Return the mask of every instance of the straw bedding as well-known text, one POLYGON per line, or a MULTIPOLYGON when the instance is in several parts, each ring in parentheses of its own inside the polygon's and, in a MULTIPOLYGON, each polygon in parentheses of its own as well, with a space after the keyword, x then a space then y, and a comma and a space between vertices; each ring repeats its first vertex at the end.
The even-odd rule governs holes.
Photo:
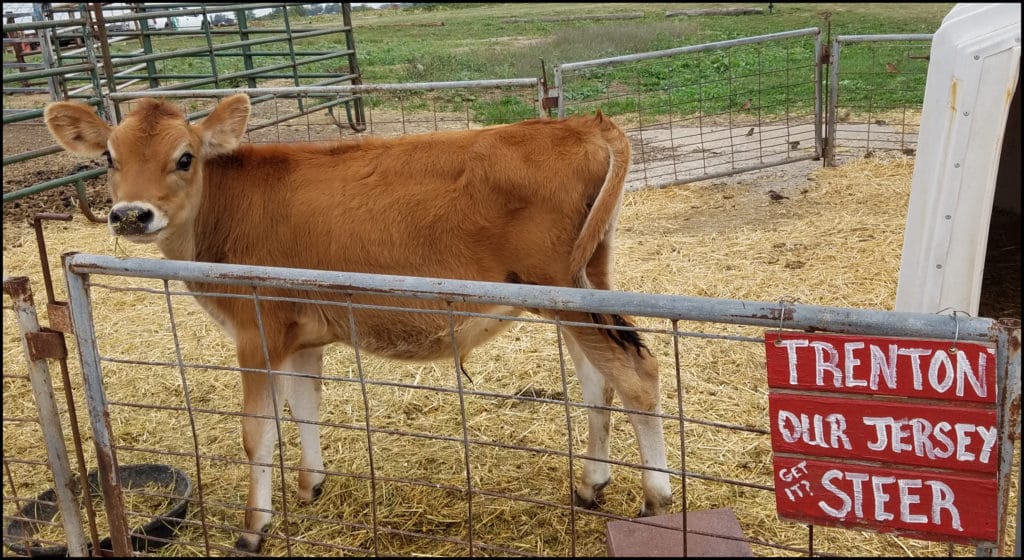
MULTIPOLYGON (((286 503, 282 503, 280 471, 275 471, 275 509, 288 508, 288 519, 276 514, 271 534, 296 536, 292 543, 270 536, 262 552, 272 555, 332 555, 373 552, 374 522, 379 526, 377 552, 389 555, 466 555, 468 530, 467 511, 472 507, 474 554, 499 554, 506 550, 545 555, 605 555, 604 518, 564 508, 571 491, 567 458, 543 450, 583 452, 586 411, 562 404, 563 393, 577 403, 581 397, 569 362, 563 387, 557 334, 553 326, 520 323, 468 359, 466 388, 500 395, 459 395, 428 389, 458 387, 452 362, 402 363, 361 356, 362 375, 369 379, 415 384, 416 388, 368 385, 369 420, 358 383, 345 380, 360 377, 352 349, 336 344, 326 354, 322 446, 329 475, 322 498, 308 506, 294 500, 297 472, 286 469, 286 503), (541 449, 530 451, 475 444, 470 449, 467 475, 461 415, 464 406, 468 439, 541 449), (371 484, 365 423, 382 430, 371 434, 376 484, 371 484), (475 490, 543 501, 546 505, 483 494, 466 495, 467 477, 475 490), (518 400, 500 396, 518 394, 556 401, 518 400), (447 439, 429 439, 395 432, 429 434, 447 439), (479 549, 481 542, 503 549, 479 549)), ((880 156, 817 172, 780 192, 789 198, 772 201, 765 186, 723 181, 628 193, 620 216, 616 249, 617 290, 885 309, 892 309, 913 159, 880 156)), ((240 384, 236 372, 206 367, 176 368, 176 336, 184 364, 234 367, 233 346, 189 297, 172 297, 173 332, 165 294, 93 289, 97 341, 102 356, 149 364, 103 363, 120 463, 167 462, 201 479, 203 506, 191 505, 188 525, 160 555, 205 555, 204 523, 212 556, 228 554, 242 518, 247 476, 238 419, 240 384), (186 383, 194 415, 181 411, 186 383), (203 456, 198 473, 192 455, 197 445, 203 456)), ((679 374, 687 416, 703 420, 768 428, 763 349, 757 343, 689 337, 679 338, 679 374)), ((771 454, 767 436, 686 423, 686 470, 770 486, 771 454)), ((686 492, 689 509, 733 508, 747 537, 790 546, 806 547, 806 527, 777 520, 771 492, 699 479, 689 479, 686 492)), ((35 415, 12 312, 4 311, 4 456, 46 460, 37 425, 5 421, 35 415)), ((814 551, 842 555, 946 555, 948 546, 858 531, 814 528, 814 551)), ((153 247, 114 245, 104 226, 88 224, 78 215, 72 223, 49 222, 45 227, 54 271, 61 252, 70 250, 158 258, 153 247)), ((4 224, 4 274, 30 275, 38 303, 45 300, 32 231, 19 224, 4 224)), ((642 503, 638 470, 613 465, 613 483, 607 488, 603 511, 631 517, 642 503)), ((669 414, 678 412, 675 352, 671 337, 654 332, 645 337, 661 363, 663 408, 669 414)), ((50 486, 49 475, 42 467, 11 464, 11 479, 4 477, 4 495, 32 496, 50 486)), ((612 458, 638 463, 633 433, 622 413, 613 413, 612 458)), ((761 330, 723 325, 678 324, 679 331, 758 337, 761 330)), ((679 423, 668 419, 665 427, 671 467, 680 467, 679 423)), ((298 449, 295 425, 283 422, 285 465, 297 465, 298 449)), ((86 425, 80 371, 74 357, 70 363, 81 423, 86 425)), ((100 283, 163 289, 162 282, 94 277, 100 283)), ((665 321, 637 318, 642 328, 672 329, 665 321)), ((754 546, 755 555, 789 554, 778 549, 754 546)), ((673 480, 677 512, 683 496, 680 480, 673 480)), ((93 465, 91 440, 86 436, 87 463, 93 465)), ((955 554, 973 554, 973 548, 954 547, 955 554)), ((58 298, 65 298, 57 272, 58 298)))

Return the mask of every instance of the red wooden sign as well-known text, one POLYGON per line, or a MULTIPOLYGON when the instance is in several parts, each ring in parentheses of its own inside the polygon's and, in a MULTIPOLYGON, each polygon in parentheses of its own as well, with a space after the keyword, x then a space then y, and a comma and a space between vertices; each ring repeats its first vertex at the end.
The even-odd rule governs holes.
POLYGON ((916 340, 882 337, 766 332, 765 341, 769 387, 814 390, 831 392, 914 397, 973 402, 994 403, 996 365, 994 351, 980 344, 957 342, 953 353, 950 341, 916 340))
POLYGON ((933 472, 917 472, 847 464, 843 465, 791 457, 775 456, 774 461, 776 500, 780 517, 795 521, 824 525, 876 530, 883 533, 895 532, 908 537, 964 543, 997 540, 997 483, 992 477, 973 477, 933 472))
POLYGON ((891 532, 923 539, 973 543, 997 540, 999 434, 996 419, 995 354, 984 345, 958 342, 953 349, 951 342, 877 337, 766 332, 765 341, 777 508, 780 518, 816 524, 891 532))
POLYGON ((909 405, 902 403, 774 393, 769 395, 772 442, 774 451, 850 459, 869 459, 889 463, 995 473, 998 465, 998 444, 995 410, 947 406, 909 405))

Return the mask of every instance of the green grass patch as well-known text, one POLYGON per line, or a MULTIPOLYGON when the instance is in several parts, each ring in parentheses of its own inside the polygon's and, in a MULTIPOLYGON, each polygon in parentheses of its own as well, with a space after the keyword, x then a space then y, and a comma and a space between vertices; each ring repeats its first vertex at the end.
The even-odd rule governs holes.
POLYGON ((474 101, 471 105, 471 110, 475 121, 485 125, 502 124, 517 122, 538 116, 534 104, 528 103, 520 97, 509 95, 505 95, 495 101, 490 99, 474 101))

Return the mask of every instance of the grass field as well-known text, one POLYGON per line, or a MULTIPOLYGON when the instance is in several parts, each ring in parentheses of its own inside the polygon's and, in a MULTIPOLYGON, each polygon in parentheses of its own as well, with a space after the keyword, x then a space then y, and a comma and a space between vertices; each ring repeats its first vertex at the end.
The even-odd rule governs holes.
MULTIPOLYGON (((665 11, 700 7, 704 4, 600 3, 574 4, 524 4, 452 4, 434 8, 357 12, 353 18, 360 64, 367 82, 395 82, 524 77, 538 76, 540 57, 549 65, 747 37, 816 26, 825 29, 823 14, 831 13, 832 34, 933 33, 953 4, 786 4, 775 6, 772 15, 680 17, 665 18, 665 11), (503 23, 508 19, 540 18, 642 12, 644 18, 623 20, 539 21, 523 23, 503 23), (442 21, 444 26, 413 26, 391 27, 386 24, 428 23, 442 21)), ((765 3, 729 5, 767 8, 765 3)), ((315 25, 321 17, 308 19, 315 25)))

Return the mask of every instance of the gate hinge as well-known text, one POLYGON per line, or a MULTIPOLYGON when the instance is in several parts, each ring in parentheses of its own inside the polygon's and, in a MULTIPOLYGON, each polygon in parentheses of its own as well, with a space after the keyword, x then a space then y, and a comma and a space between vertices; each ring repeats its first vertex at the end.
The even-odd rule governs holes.
POLYGON ((826 65, 831 63, 831 49, 829 45, 823 45, 819 61, 820 64, 826 64, 826 65))
POLYGON ((547 95, 541 99, 541 105, 544 110, 554 109, 558 107, 558 93, 555 88, 551 88, 547 95))
POLYGON ((69 307, 67 302, 54 302, 47 305, 49 323, 51 328, 56 331, 67 334, 74 334, 73 324, 71 319, 69 307))
POLYGON ((44 328, 37 332, 29 332, 25 334, 26 344, 28 348, 29 355, 32 360, 52 359, 59 360, 67 357, 67 350, 63 333, 44 328))

